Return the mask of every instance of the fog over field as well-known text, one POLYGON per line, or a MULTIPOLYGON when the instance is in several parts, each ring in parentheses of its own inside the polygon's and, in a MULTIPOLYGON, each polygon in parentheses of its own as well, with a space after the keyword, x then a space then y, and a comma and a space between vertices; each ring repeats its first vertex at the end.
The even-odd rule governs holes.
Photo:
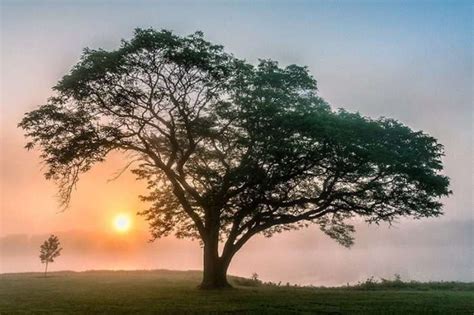
MULTIPOLYGON (((472 249, 474 245, 473 221, 445 224, 434 222, 425 223, 424 233, 419 233, 419 228, 413 224, 405 224, 399 227, 362 229, 356 236, 356 245, 350 249, 343 248, 316 229, 284 234, 268 239, 261 237, 251 241, 236 257, 230 268, 231 274, 249 277, 253 272, 257 272, 264 281, 321 285, 338 285, 360 281, 372 276, 390 278, 396 273, 400 274, 404 280, 413 279, 426 281, 433 280, 443 280, 474 281, 474 255, 472 249)), ((50 266, 50 270, 73 270, 80 271, 92 269, 173 269, 186 270, 202 268, 200 243, 185 240, 177 241, 171 238, 167 238, 150 243, 146 234, 133 237, 118 239, 114 236, 89 233, 82 231, 57 232, 64 247, 62 256, 50 266)), ((0 264, 0 272, 41 271, 43 267, 37 258, 39 246, 48 235, 35 235, 17 234, 0 238, 0 250, 2 254, 0 264)))

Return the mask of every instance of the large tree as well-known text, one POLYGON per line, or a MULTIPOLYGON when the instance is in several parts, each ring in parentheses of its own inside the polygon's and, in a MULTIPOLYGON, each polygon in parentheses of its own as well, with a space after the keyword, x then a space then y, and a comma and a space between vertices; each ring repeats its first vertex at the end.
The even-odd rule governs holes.
POLYGON ((79 175, 105 159, 108 153, 114 150, 132 152, 133 173, 148 183, 149 194, 141 197, 152 206, 141 213, 149 220, 152 236, 158 238, 173 232, 179 237, 197 238, 202 241, 204 266, 202 288, 228 287, 226 275, 232 257, 253 236, 260 233, 267 236, 286 230, 301 228, 313 223, 319 225, 321 230, 344 246, 350 246, 353 241, 350 219, 359 216, 371 223, 388 222, 403 216, 418 218, 442 215, 442 205, 438 199, 449 194, 449 179, 441 174, 443 149, 434 138, 420 131, 414 131, 393 119, 372 119, 342 110, 334 111, 317 94, 316 81, 305 67, 294 65, 280 67, 276 61, 262 60, 255 66, 224 52, 223 47, 206 41, 200 31, 183 38, 165 30, 137 29, 133 38, 112 51, 86 49, 80 61, 54 87, 55 95, 44 105, 26 114, 20 124, 29 139, 26 148, 40 147, 47 169, 46 178, 57 182, 62 205, 66 206, 79 175))

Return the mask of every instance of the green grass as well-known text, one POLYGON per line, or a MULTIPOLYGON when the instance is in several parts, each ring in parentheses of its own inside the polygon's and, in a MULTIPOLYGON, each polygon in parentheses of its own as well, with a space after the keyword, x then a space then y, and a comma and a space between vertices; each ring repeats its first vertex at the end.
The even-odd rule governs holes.
POLYGON ((51 273, 44 279, 40 273, 0 274, 0 314, 20 313, 51 314, 237 314, 424 314, 474 314, 474 286, 459 284, 459 291, 453 283, 447 287, 432 285, 418 288, 415 284, 407 288, 394 288, 381 285, 368 288, 362 286, 335 288, 280 287, 269 285, 256 285, 253 281, 231 277, 231 282, 242 284, 234 289, 219 291, 203 291, 196 289, 201 277, 201 273, 193 271, 185 272, 160 270, 156 271, 113 271, 59 272, 51 273))

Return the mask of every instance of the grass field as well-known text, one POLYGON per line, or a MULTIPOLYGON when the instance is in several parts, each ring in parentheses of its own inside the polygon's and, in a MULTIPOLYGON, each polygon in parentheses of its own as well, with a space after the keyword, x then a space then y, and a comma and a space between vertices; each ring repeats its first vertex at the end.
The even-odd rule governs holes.
POLYGON ((337 288, 309 288, 263 285, 257 285, 252 281, 241 278, 230 278, 237 288, 221 291, 201 291, 196 289, 201 277, 200 273, 195 271, 185 272, 160 270, 156 271, 110 271, 60 272, 50 273, 46 279, 40 273, 0 274, 0 314, 22 313, 49 314, 235 314, 423 314, 474 314, 474 285, 470 284, 413 285, 407 286, 365 285, 353 287, 337 288))

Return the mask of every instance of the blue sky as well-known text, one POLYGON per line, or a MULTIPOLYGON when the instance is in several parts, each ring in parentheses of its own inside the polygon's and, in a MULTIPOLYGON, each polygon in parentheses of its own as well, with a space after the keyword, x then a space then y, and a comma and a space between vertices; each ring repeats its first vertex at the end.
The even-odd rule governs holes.
MULTIPOLYGON (((0 236, 18 233, 45 233, 71 222, 78 211, 92 216, 92 210, 82 209, 79 205, 60 217, 50 208, 54 207, 54 187, 44 185, 37 157, 22 150, 23 136, 15 126, 24 112, 45 101, 51 94, 50 88, 78 59, 84 47, 113 49, 118 46, 121 38, 129 38, 136 27, 167 28, 184 35, 201 29, 209 40, 223 45, 238 57, 254 62, 259 58, 272 58, 282 63, 307 65, 318 81, 320 94, 335 108, 341 107, 373 117, 384 116, 396 118, 417 130, 423 130, 435 136, 446 147, 445 172, 451 177, 454 194, 445 203, 445 216, 439 219, 422 221, 401 221, 394 230, 383 227, 386 248, 379 250, 371 242, 379 233, 376 228, 361 226, 362 241, 354 248, 360 257, 379 255, 379 265, 387 264, 386 270, 374 267, 373 272, 381 275, 403 269, 406 264, 426 263, 426 272, 406 272, 421 279, 472 279, 474 261, 473 240, 473 124, 473 6, 470 1, 195 1, 1 1, 1 113, 0 117, 2 217, 0 236), (24 205, 21 210, 11 201, 21 195, 25 185, 44 194, 44 198, 24 205), (399 234, 413 233, 423 237, 423 251, 415 244, 400 244, 397 240, 399 234), (441 230, 449 231, 448 244, 440 244, 433 236, 441 230), (453 249, 449 249, 449 237, 458 245, 460 239, 470 240, 453 249), (24 219, 35 212, 35 221, 26 227, 24 219), (414 259, 393 259, 391 251, 414 259), (450 257, 458 272, 440 257, 450 257), (37 182, 30 184, 32 174, 37 182)), ((279 255, 268 253, 277 265, 268 273, 256 271, 272 281, 285 270, 285 281, 315 282, 318 278, 307 271, 308 264, 323 264, 319 254, 298 256, 293 263, 306 272, 303 276, 294 270, 278 269, 279 255)), ((315 229, 277 236, 279 241, 289 245, 282 247, 282 253, 295 253, 290 248, 296 243, 310 253, 315 229)), ((251 249, 238 255, 234 272, 246 272, 244 261, 260 261, 251 249)), ((339 249, 335 243, 325 249, 327 255, 351 260, 351 252, 339 249)), ((346 276, 356 280, 368 273, 361 257, 360 268, 346 276)), ((274 246, 274 240, 257 240, 255 244, 274 246)), ((92 198, 79 188, 78 194, 86 198, 92 198)), ((340 261, 337 268, 346 268, 340 261)))

